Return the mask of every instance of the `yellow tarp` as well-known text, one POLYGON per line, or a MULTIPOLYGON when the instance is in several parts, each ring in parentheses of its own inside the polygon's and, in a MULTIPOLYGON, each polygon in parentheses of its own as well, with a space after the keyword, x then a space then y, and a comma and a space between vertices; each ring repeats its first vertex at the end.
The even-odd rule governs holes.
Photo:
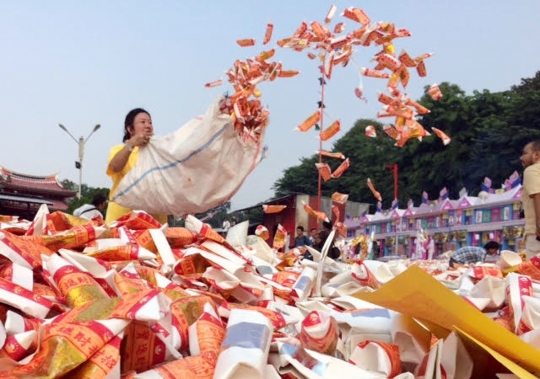
POLYGON ((417 266, 411 266, 410 268, 372 293, 356 293, 355 297, 410 316, 425 324, 437 337, 444 337, 451 331, 457 331, 468 337, 481 346, 513 372, 518 367, 524 372, 523 368, 533 372, 540 372, 540 351, 523 341, 518 337, 482 313, 417 266))

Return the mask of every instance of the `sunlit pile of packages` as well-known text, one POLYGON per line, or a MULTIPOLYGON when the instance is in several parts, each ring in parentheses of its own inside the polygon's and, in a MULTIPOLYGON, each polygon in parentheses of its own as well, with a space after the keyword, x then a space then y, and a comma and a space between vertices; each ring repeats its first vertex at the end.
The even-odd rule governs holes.
POLYGON ((185 227, 162 226, 145 212, 134 212, 106 226, 58 212, 50 213, 44 208, 31 223, 0 215, 0 378, 345 378, 515 378, 540 372, 540 281, 540 260, 526 262, 513 252, 503 250, 498 263, 449 268, 446 260, 420 261, 398 260, 390 262, 369 261, 346 263, 322 257, 317 251, 312 251, 313 261, 303 259, 297 248, 281 254, 274 250, 259 236, 247 234, 246 222, 232 227, 226 240, 206 224, 188 215, 185 227))

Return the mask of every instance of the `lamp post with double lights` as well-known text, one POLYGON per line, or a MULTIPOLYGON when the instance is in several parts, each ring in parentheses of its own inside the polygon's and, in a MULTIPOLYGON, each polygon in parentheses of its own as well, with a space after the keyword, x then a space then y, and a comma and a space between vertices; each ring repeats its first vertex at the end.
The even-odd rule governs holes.
POLYGON ((78 147, 79 161, 76 161, 75 164, 76 168, 79 169, 79 181, 78 192, 77 196, 80 200, 82 196, 81 189, 82 191, 82 172, 84 153, 84 148, 86 143, 92 135, 94 133, 102 126, 99 124, 96 125, 86 139, 82 136, 77 139, 63 124, 57 124, 63 130, 77 143, 78 147))

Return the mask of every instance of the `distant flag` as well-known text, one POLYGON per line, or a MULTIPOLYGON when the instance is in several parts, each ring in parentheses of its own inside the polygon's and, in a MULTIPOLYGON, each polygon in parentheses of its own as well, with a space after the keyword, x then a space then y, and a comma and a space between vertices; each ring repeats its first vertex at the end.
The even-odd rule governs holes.
POLYGON ((427 204, 428 202, 428 194, 425 190, 422 194, 422 204, 427 204))
POLYGON ((398 205, 398 201, 396 197, 392 202, 391 209, 393 210, 397 209, 399 204, 398 205))
POLYGON ((382 202, 380 201, 377 202, 376 211, 378 213, 382 213, 382 202))
POLYGON ((445 186, 440 192, 440 195, 439 200, 444 200, 448 199, 449 195, 447 190, 445 186))
POLYGON ((407 208, 411 209, 412 207, 413 209, 414 205, 412 198, 411 200, 410 198, 407 204, 407 208))
POLYGON ((492 188, 492 181, 490 178, 486 177, 485 177, 483 182, 481 185, 482 192, 483 191, 490 193, 494 193, 494 191, 492 188))

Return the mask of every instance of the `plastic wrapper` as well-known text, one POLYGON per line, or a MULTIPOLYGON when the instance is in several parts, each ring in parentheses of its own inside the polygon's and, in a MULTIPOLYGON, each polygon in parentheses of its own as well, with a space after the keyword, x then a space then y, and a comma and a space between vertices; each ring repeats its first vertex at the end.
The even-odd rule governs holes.
POLYGON ((510 312, 511 326, 513 326, 514 332, 519 335, 531 330, 522 320, 523 309, 525 305, 523 298, 525 296, 531 296, 533 291, 532 288, 532 282, 530 278, 526 276, 511 273, 506 276, 506 290, 510 312))
POLYGON ((77 307, 93 301, 109 298, 104 289, 95 281, 93 277, 86 273, 81 271, 62 258, 56 255, 51 255, 44 263, 44 270, 51 279, 59 293, 66 299, 66 303, 71 307, 77 307))
POLYGON ((34 294, 33 292, 18 285, 12 283, 4 279, 0 278, 0 302, 21 310, 31 316, 39 318, 45 318, 53 306, 53 302, 39 295, 34 294))
MULTIPOLYGON (((8 336, 3 343, 3 347, 0 351, 0 363, 1 365, 3 360, 7 360, 4 367, 9 365, 11 361, 16 362, 20 362, 30 354, 34 353, 37 347, 38 335, 36 331, 33 330, 25 332, 19 333, 8 336)), ((16 364, 12 364, 12 366, 17 366, 16 364)))
POLYGON ((316 168, 317 167, 319 174, 321 177, 325 182, 331 179, 331 176, 332 174, 330 166, 326 163, 315 163, 316 168))
POLYGON ((303 347, 312 350, 329 355, 333 355, 337 345, 339 331, 335 319, 326 312, 314 311, 308 314, 302 322, 301 330, 298 337, 301 342, 303 347))
POLYGON ((224 341, 223 341, 215 370, 214 379, 249 379, 264 378, 264 374, 266 370, 266 363, 268 356, 273 329, 269 320, 258 312, 246 310, 233 310, 230 315, 226 333, 224 341))
POLYGON ((364 369, 377 372, 385 375, 390 378, 394 377, 401 373, 401 363, 400 359, 399 348, 397 345, 374 341, 365 340, 357 345, 357 346, 349 358, 349 361, 364 369))
POLYGON ((93 321, 81 323, 73 323, 51 324, 45 326, 43 332, 43 339, 38 351, 29 363, 6 372, 15 377, 25 376, 30 377, 59 377, 69 373, 85 362, 118 335, 127 325, 128 321, 112 319, 112 320, 93 321))
POLYGON ((62 248, 71 249, 81 248, 85 246, 86 243, 100 237, 105 230, 103 227, 96 227, 91 224, 76 226, 68 230, 51 235, 29 236, 21 237, 46 247, 52 251, 56 251, 62 248))
POLYGON ((192 231, 186 228, 176 227, 170 227, 165 230, 165 235, 168 242, 171 248, 182 248, 188 245, 195 243, 197 240, 197 235, 192 231))
POLYGON ((52 254, 51 250, 47 248, 29 241, 23 237, 16 236, 8 232, 0 232, 0 255, 4 256, 12 262, 31 269, 37 268, 41 268, 41 255, 49 256, 52 254))

